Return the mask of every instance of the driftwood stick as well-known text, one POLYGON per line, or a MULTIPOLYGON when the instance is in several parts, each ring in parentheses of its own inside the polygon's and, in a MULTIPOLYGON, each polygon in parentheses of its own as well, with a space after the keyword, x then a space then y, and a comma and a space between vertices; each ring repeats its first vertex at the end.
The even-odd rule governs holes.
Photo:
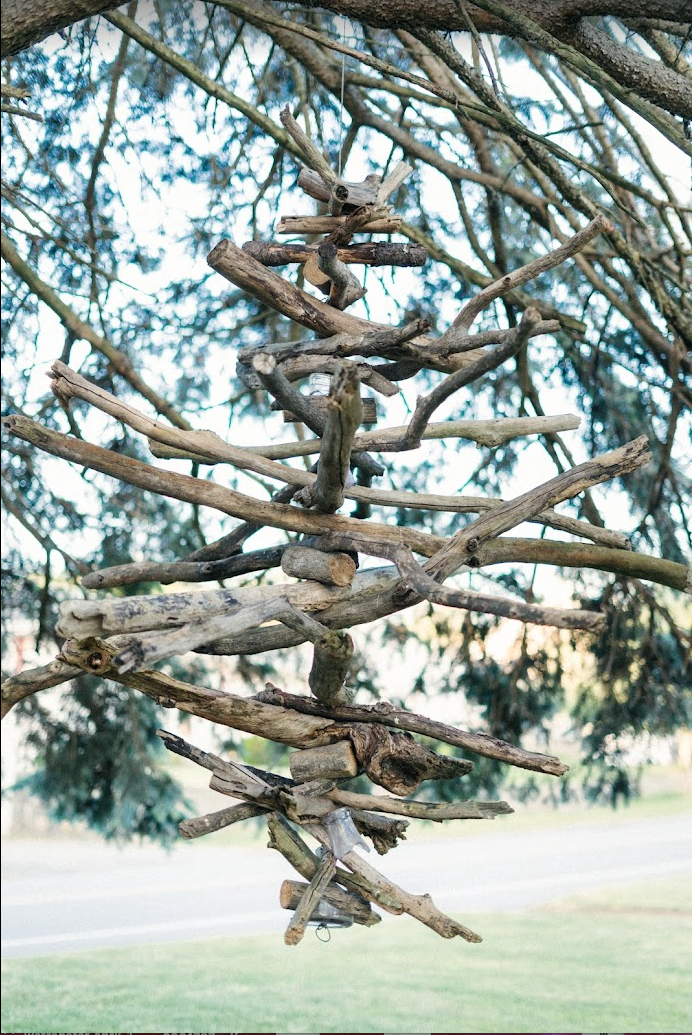
POLYGON ((170 629, 217 617, 227 618, 253 607, 273 606, 282 603, 295 606, 303 611, 320 611, 334 601, 350 595, 348 588, 323 586, 317 583, 304 582, 300 584, 254 586, 233 590, 221 589, 199 592, 165 594, 154 596, 111 597, 98 600, 66 600, 60 606, 61 617, 56 630, 60 635, 71 638, 170 629))
POLYGON ((308 922, 320 900, 324 891, 331 881, 336 871, 337 864, 334 855, 327 851, 320 861, 316 872, 301 899, 288 926, 284 935, 284 942, 288 945, 296 945, 302 940, 308 922))
MULTIPOLYGON (((292 386, 271 356, 257 355, 253 360, 252 364, 267 389, 281 404, 283 408, 292 412, 312 430, 317 434, 324 436, 327 423, 327 416, 311 403, 309 399, 292 386)), ((353 463, 372 476, 381 476, 385 469, 364 451, 357 451, 352 454, 353 463)))
POLYGON ((313 506, 322 513, 331 513, 339 509, 344 501, 344 493, 350 473, 351 452, 354 436, 361 422, 363 409, 361 404, 359 379, 353 367, 343 364, 332 379, 330 394, 327 400, 326 419, 324 427, 316 480, 312 486, 299 494, 298 501, 307 506, 313 506))
POLYGON ((332 242, 325 240, 318 247, 317 263, 321 271, 330 278, 331 284, 328 303, 340 310, 344 310, 356 301, 364 297, 366 292, 360 282, 344 263, 338 259, 338 246, 332 242))
POLYGON ((348 633, 329 630, 314 641, 313 660, 308 679, 310 689, 315 697, 328 706, 351 703, 353 699, 353 692, 344 686, 354 651, 353 640, 348 633))
POLYGON ((187 839, 193 839, 219 830, 239 822, 265 814, 266 809, 259 805, 243 802, 205 815, 182 821, 179 825, 179 830, 182 836, 187 839))
MULTIPOLYGON (((317 870, 319 860, 293 828, 279 812, 273 812, 268 816, 267 824, 270 837, 269 847, 278 850, 295 870, 307 880, 311 880, 317 870)), ((380 892, 365 879, 357 875, 353 875, 341 869, 336 869, 335 880, 350 892, 377 903, 388 912, 395 914, 403 913, 403 909, 398 901, 391 898, 384 891, 380 892)))
POLYGON ((333 780, 344 779, 356 776, 358 772, 358 763, 351 745, 347 740, 340 740, 333 744, 320 747, 292 752, 289 757, 289 766, 292 778, 298 783, 303 783, 317 779, 333 780))
POLYGON ((473 362, 450 375, 427 395, 418 399, 414 413, 407 428, 404 441, 409 449, 411 443, 420 443, 424 431, 434 411, 455 392, 495 369, 518 352, 529 338, 532 329, 540 323, 541 318, 537 309, 530 307, 523 312, 520 324, 507 334, 503 342, 492 351, 480 355, 473 362))
POLYGON ((557 776, 561 776, 570 769, 555 757, 528 751, 486 734, 473 733, 456 728, 394 706, 386 702, 380 702, 373 707, 352 705, 329 707, 311 698, 288 694, 268 682, 264 691, 260 692, 253 700, 285 707, 304 714, 331 718, 336 722, 353 722, 372 723, 420 734, 485 757, 491 758, 521 768, 557 776))
POLYGON ((27 669, 9 677, 2 682, 1 692, 2 710, 1 714, 3 719, 15 704, 39 691, 53 687, 85 674, 82 669, 57 659, 48 664, 37 668, 27 669))
MULTIPOLYGON (((338 515, 328 515, 295 507, 265 502, 209 481, 173 473, 49 429, 21 415, 10 415, 1 421, 7 431, 47 452, 153 492, 188 502, 211 507, 233 516, 287 530, 315 534, 356 529, 362 532, 363 522, 338 515)), ((378 527, 378 536, 407 542, 415 549, 429 556, 435 551, 436 538, 413 529, 387 525, 378 527)))
POLYGON ((379 796, 355 793, 335 788, 327 794, 337 805, 403 816, 408 818, 425 819, 439 822, 455 819, 493 819, 498 815, 508 814, 514 811, 506 801, 471 801, 448 803, 440 803, 417 801, 405 801, 385 795, 379 796))
POLYGON ((489 285, 465 305, 454 321, 446 336, 450 337, 454 334, 465 334, 477 316, 495 299, 539 276, 543 272, 556 267, 580 251, 595 237, 610 228, 607 220, 600 212, 590 223, 565 243, 549 253, 506 275, 489 285))
POLYGON ((648 441, 645 435, 629 443, 569 470, 479 517, 454 536, 426 566, 426 572, 436 578, 445 578, 466 558, 487 542, 541 511, 576 495, 585 489, 631 472, 650 462, 652 455, 648 450, 648 441))
MULTIPOLYGON (((343 264, 359 264, 372 266, 419 267, 423 266, 428 258, 426 250, 421 245, 405 244, 396 244, 385 242, 368 242, 338 248, 336 258, 343 264)), ((318 255, 318 245, 253 241, 244 244, 241 249, 267 267, 278 267, 296 263, 303 263, 318 255)), ((328 232, 338 228, 330 225, 328 232)))
MULTIPOLYGON (((381 917, 371 909, 370 905, 362 896, 351 893, 331 883, 322 891, 322 899, 331 905, 338 911, 353 917, 354 922, 366 926, 372 926, 382 921, 381 917)), ((305 883, 293 880, 284 880, 280 888, 280 906, 285 909, 296 909, 309 885, 305 883)))
POLYGON ((288 105, 282 109, 280 116, 281 122, 286 131, 301 151, 306 162, 320 177, 330 189, 334 188, 339 182, 338 178, 331 168, 322 154, 298 124, 291 114, 288 105))
POLYGON ((417 564, 411 552, 406 546, 384 543, 380 544, 368 538, 336 536, 317 539, 316 544, 327 549, 352 547, 373 555, 387 558, 396 564, 405 584, 396 591, 404 597, 411 589, 416 595, 416 600, 427 599, 433 603, 496 615, 502 617, 528 623, 571 629, 582 629, 596 633, 604 628, 605 616, 593 611, 544 607, 509 598, 463 590, 445 588, 423 568, 417 564))
POLYGON ((140 691, 159 704, 202 717, 210 721, 298 748, 330 743, 332 738, 323 735, 321 731, 333 726, 333 720, 307 716, 231 694, 187 683, 153 670, 118 675, 112 668, 112 659, 115 652, 106 640, 93 637, 77 643, 69 640, 61 649, 68 662, 77 666, 85 672, 105 677, 140 691))
POLYGON ((112 662, 119 674, 147 667, 155 663, 200 647, 224 636, 236 635, 254 627, 259 627, 266 621, 278 620, 305 636, 318 642, 325 636, 338 636, 293 606, 285 599, 280 597, 247 607, 235 613, 215 615, 205 620, 182 625, 166 631, 154 632, 131 638, 129 644, 118 653, 112 662))
MULTIPOLYGON (((406 912, 445 938, 461 937, 470 942, 478 942, 483 941, 480 936, 468 928, 447 916, 438 909, 429 895, 412 895, 387 879, 369 863, 352 850, 341 860, 353 873, 365 879, 369 888, 376 889, 377 899, 372 899, 381 903, 385 900, 397 903, 401 912, 406 912)), ((327 833, 317 824, 314 833, 327 848, 329 843, 327 833)), ((338 870, 335 879, 342 883, 338 870)))
POLYGON ((301 545, 292 545, 284 549, 281 559, 281 567, 285 574, 295 578, 314 581, 327 585, 350 587, 357 569, 356 562, 351 555, 341 552, 325 552, 301 545))
POLYGON ((100 569, 82 577, 81 581, 84 588, 95 589, 114 588, 142 581, 155 581, 165 585, 181 582, 193 583, 218 580, 268 569, 281 564, 285 553, 290 548, 288 543, 280 546, 244 553, 214 561, 137 562, 100 569))
MULTIPOLYGON (((578 429, 581 419, 571 414, 544 417, 508 418, 488 420, 452 420, 428 424, 422 435, 423 440, 439 440, 459 438, 492 448, 502 445, 517 438, 578 429)), ((315 454, 320 450, 321 439, 305 440, 268 445, 243 447, 248 451, 257 452, 269 459, 278 460, 315 454)), ((354 440, 354 447, 386 452, 391 444, 398 442, 407 426, 399 426, 358 433, 354 440)), ((179 457, 179 453, 167 452, 164 456, 179 457)))
MULTIPOLYGON (((330 234, 336 229, 343 227, 348 217, 342 216, 326 215, 328 216, 284 216, 279 219, 275 229, 277 234, 297 235, 330 234)), ((402 216, 392 215, 374 218, 360 227, 361 231, 365 233, 381 233, 390 234, 396 232, 403 221, 402 216)))

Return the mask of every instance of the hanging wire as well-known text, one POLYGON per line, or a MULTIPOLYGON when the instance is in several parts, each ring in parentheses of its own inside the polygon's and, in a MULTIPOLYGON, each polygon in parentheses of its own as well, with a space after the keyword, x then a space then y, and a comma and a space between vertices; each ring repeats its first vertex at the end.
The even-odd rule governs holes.
POLYGON ((331 933, 328 926, 322 923, 315 930, 315 934, 318 940, 323 943, 328 943, 331 939, 331 933), (320 932, 323 932, 326 937, 320 936, 320 932))

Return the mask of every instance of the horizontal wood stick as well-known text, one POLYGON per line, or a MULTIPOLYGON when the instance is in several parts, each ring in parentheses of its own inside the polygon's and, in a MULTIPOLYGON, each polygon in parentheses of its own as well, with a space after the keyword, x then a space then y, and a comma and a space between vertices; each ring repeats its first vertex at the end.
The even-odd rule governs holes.
POLYGON ((514 811, 506 801, 471 801, 443 803, 403 800, 385 795, 373 795, 361 794, 338 789, 334 789, 327 794, 335 803, 342 806, 356 808, 438 822, 455 819, 494 819, 496 815, 508 814, 514 811))
MULTIPOLYGON (((277 234, 296 235, 330 234, 336 229, 343 226, 348 217, 344 216, 325 215, 327 216, 281 216, 275 228, 277 234)), ((402 216, 390 215, 385 217, 373 218, 359 229, 364 233, 395 233, 402 223, 402 216)))
POLYGON ((193 839, 222 829, 239 822, 265 814, 266 809, 259 805, 243 802, 205 815, 185 820, 179 824, 179 830, 182 836, 187 839, 193 839))
MULTIPOLYGON (((379 242, 366 242, 337 248, 337 259, 344 264, 358 264, 374 266, 422 267, 428 259, 427 252, 420 245, 379 242)), ((318 245, 254 241, 242 245, 242 250, 267 267, 278 267, 295 263, 304 263, 312 256, 318 256, 318 245)))
POLYGON ((264 690, 253 699, 289 708, 305 714, 332 718, 336 721, 373 723, 420 734, 483 756, 495 759, 517 767, 557 776, 563 775, 569 768, 556 757, 528 751, 489 735, 464 731, 394 706, 385 701, 373 706, 343 706, 329 707, 311 698, 288 694, 269 683, 264 690))
MULTIPOLYGON (((372 926, 377 923, 381 922, 381 917, 373 911, 369 903, 359 895, 354 894, 331 883, 322 892, 322 899, 328 903, 340 912, 353 917, 354 922, 366 926, 372 926)), ((293 880, 284 880, 280 888, 280 904, 283 909, 295 909, 309 885, 305 883, 293 880)))
POLYGON ((298 748, 330 743, 331 738, 320 733, 333 725, 333 720, 292 713, 282 708, 250 701, 246 698, 197 685, 193 685, 152 670, 119 674, 112 668, 112 660, 116 652, 106 640, 95 637, 78 642, 68 641, 61 649, 68 663, 76 665, 85 672, 109 678, 121 684, 138 690, 165 707, 175 707, 184 712, 198 716, 210 721, 298 748))
POLYGON ((158 562, 146 561, 114 566, 93 571, 81 578, 82 585, 89 589, 100 589, 113 588, 143 581, 155 581, 165 585, 181 582, 193 583, 214 581, 257 571, 263 571, 281 564, 285 553, 289 548, 289 543, 280 546, 244 553, 214 561, 186 561, 158 562))
POLYGON ((252 586, 234 590, 219 589, 201 592, 163 594, 152 596, 113 597, 89 600, 66 600, 60 606, 61 619, 58 625, 59 635, 74 638, 146 631, 158 629, 166 630, 215 617, 229 617, 253 607, 274 606, 282 603, 293 604, 305 611, 320 611, 330 603, 349 595, 348 588, 324 586, 318 583, 304 582, 299 585, 293 584, 252 586))
POLYGON ((545 607, 512 598, 444 587, 416 563, 410 550, 406 546, 384 543, 378 544, 370 539, 360 539, 356 536, 349 538, 336 536, 317 540, 317 545, 324 544, 325 548, 347 548, 348 542, 355 549, 394 561, 404 581, 396 592, 404 597, 407 592, 413 591, 416 600, 425 599, 438 604, 491 614, 523 622, 569 629, 583 629, 594 633, 602 631, 606 617, 594 611, 545 607))
POLYGON ((277 597, 245 608, 232 614, 221 614, 163 631, 156 631, 130 637, 129 641, 113 659, 113 665, 120 674, 147 667, 155 663, 200 647, 221 637, 241 633, 248 629, 262 625, 266 621, 279 620, 309 638, 318 641, 325 635, 334 637, 340 634, 329 631, 284 599, 277 597))

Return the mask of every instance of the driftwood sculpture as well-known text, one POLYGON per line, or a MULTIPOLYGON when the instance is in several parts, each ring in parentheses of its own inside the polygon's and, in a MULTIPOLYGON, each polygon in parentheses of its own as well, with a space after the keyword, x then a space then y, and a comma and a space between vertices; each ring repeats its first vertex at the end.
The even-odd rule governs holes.
POLYGON ((600 216, 554 251, 492 284, 467 303, 444 335, 433 339, 424 320, 387 328, 345 312, 365 292, 352 270, 356 264, 422 265, 427 256, 419 246, 353 241, 354 234, 395 233, 399 222, 386 203, 412 170, 402 162, 383 182, 374 174, 358 185, 341 181, 286 110, 281 120, 306 160, 298 181, 305 192, 328 206, 325 215, 283 217, 278 233, 325 237, 319 244, 219 242, 207 259, 213 270, 315 335, 309 340, 241 348, 237 370, 247 386, 266 390, 289 420, 301 421, 315 438, 254 447, 232 445, 211 432, 159 422, 93 384, 59 361, 51 369, 53 391, 67 407, 72 398, 83 400, 146 436, 155 458, 191 458, 203 464, 230 464, 280 483, 272 502, 264 502, 216 483, 164 470, 42 426, 21 415, 5 419, 6 430, 55 455, 174 499, 201 504, 242 521, 222 539, 174 563, 142 562, 91 572, 82 579, 87 589, 105 590, 138 582, 179 583, 213 582, 280 567, 292 581, 194 592, 68 601, 56 630, 66 641, 56 662, 12 679, 3 686, 3 710, 36 690, 91 672, 135 688, 160 704, 290 746, 290 779, 213 755, 161 730, 164 746, 210 771, 210 787, 240 802, 181 824, 181 835, 192 839, 252 817, 266 816, 271 846, 281 852, 304 881, 286 880, 280 890, 280 905, 294 912, 284 936, 288 945, 300 942, 308 923, 374 925, 380 918, 372 907, 413 916, 442 936, 478 941, 480 936, 438 910, 428 895, 411 895, 388 880, 359 852, 371 843, 380 855, 397 846, 410 820, 490 819, 513 811, 504 801, 470 801, 440 804, 410 798, 425 780, 464 777, 473 763, 437 753, 413 738, 415 734, 514 766, 558 777, 568 769, 558 759, 431 720, 383 702, 368 708, 356 703, 348 683, 354 645, 348 630, 424 601, 538 624, 597 632, 604 618, 594 611, 550 608, 507 597, 445 587, 444 581, 455 573, 507 561, 597 568, 690 591, 689 571, 679 564, 634 553, 623 534, 561 514, 552 508, 599 483, 631 473, 651 459, 644 437, 574 468, 510 500, 400 492, 373 487, 388 453, 417 449, 431 438, 461 438, 487 445, 578 427, 572 415, 490 421, 433 421, 438 406, 517 354, 531 337, 557 330, 558 322, 530 306, 516 328, 471 333, 472 322, 491 302, 569 258, 608 227, 600 216), (314 648, 304 696, 291 695, 270 684, 251 699, 181 682, 149 667, 190 650, 210 655, 252 654, 307 642, 314 648), (421 396, 406 427, 375 427, 374 401, 361 399, 361 385, 385 398, 399 392, 398 382, 424 369, 442 372, 436 387, 421 396), (451 539, 384 523, 371 512, 390 507, 478 514, 451 539), (291 543, 255 550, 243 549, 254 532, 266 526, 292 533, 291 543), (571 534, 573 542, 507 536, 526 521, 571 534), (326 298, 319 301, 271 270, 295 263, 326 298), (310 375, 326 376, 327 394, 307 396, 295 384, 310 375), (343 783, 361 772, 387 794, 348 791, 343 783), (300 455, 318 457, 312 472, 281 462, 300 455), (356 500, 361 518, 339 515, 344 500, 356 500), (322 846, 314 852, 298 831, 303 829, 322 846), (385 564, 359 569, 362 558, 380 558, 385 564))

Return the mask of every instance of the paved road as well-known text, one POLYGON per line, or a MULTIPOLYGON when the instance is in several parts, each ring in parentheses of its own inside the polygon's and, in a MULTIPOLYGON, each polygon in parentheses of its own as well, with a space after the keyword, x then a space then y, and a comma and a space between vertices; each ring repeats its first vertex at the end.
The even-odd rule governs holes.
MULTIPOLYGON (((151 847, 118 848, 91 842, 46 840, 29 842, 10 839, 3 843, 2 956, 41 955, 94 948, 202 938, 220 935, 236 936, 284 930, 288 914, 278 907, 278 887, 283 879, 293 875, 282 857, 263 848, 216 846, 211 843, 184 843, 170 853, 151 847)), ((555 830, 514 833, 496 820, 491 831, 451 838, 405 843, 384 860, 372 859, 391 878, 412 892, 429 891, 441 909, 463 915, 477 911, 518 911, 587 889, 692 873, 692 815, 634 821, 618 821, 612 825, 580 823, 555 830)))

